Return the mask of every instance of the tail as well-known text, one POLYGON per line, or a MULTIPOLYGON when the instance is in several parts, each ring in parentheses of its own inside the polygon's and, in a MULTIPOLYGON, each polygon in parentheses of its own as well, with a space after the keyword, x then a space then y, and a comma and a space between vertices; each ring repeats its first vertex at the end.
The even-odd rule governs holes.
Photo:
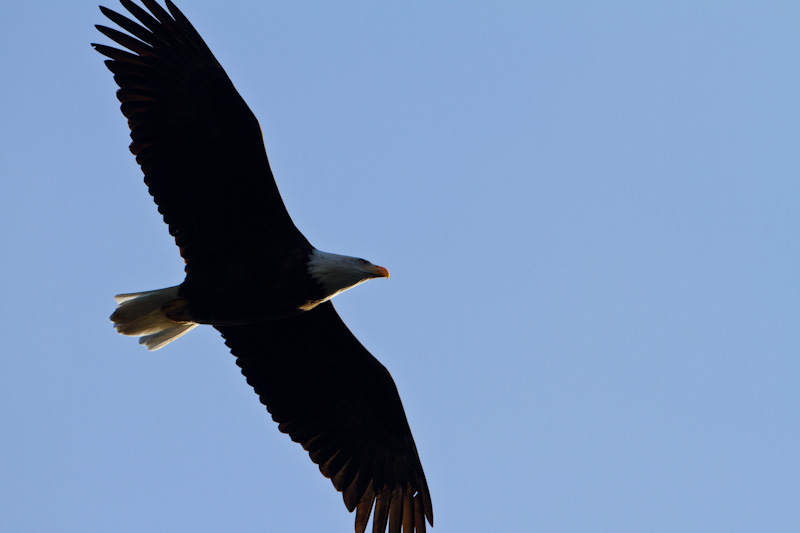
POLYGON ((141 337, 139 342, 149 350, 157 350, 183 335, 198 325, 194 322, 177 322, 168 318, 162 308, 178 296, 178 286, 151 291, 118 295, 114 297, 118 305, 115 311, 110 318, 114 322, 114 326, 120 334, 141 337))

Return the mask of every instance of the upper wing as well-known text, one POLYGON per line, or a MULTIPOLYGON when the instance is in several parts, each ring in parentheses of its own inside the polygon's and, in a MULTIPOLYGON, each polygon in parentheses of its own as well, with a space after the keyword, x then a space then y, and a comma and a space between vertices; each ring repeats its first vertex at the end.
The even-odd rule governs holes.
POLYGON ((252 256, 256 253, 282 253, 281 242, 307 242, 293 224, 280 197, 270 168, 258 122, 198 33, 182 13, 168 0, 169 14, 153 0, 142 0, 150 13, 127 0, 120 2, 141 24, 101 6, 103 14, 134 37, 104 26, 97 26, 98 30, 130 52, 98 44, 92 46, 110 59, 106 63, 119 87, 117 94, 131 130, 131 149, 145 175, 145 181, 187 263, 187 271, 195 264, 252 256))
POLYGON ((401 532, 425 532, 425 516, 432 525, 433 517, 430 496, 421 464, 395 384, 386 368, 367 351, 343 323, 329 301, 312 310, 291 318, 243 326, 216 327, 222 334, 246 377, 282 431, 304 447, 325 476, 331 479, 336 489, 342 492, 345 504, 349 511, 356 509, 356 532, 364 533, 374 503, 373 532, 384 532, 388 521, 390 533, 401 532))

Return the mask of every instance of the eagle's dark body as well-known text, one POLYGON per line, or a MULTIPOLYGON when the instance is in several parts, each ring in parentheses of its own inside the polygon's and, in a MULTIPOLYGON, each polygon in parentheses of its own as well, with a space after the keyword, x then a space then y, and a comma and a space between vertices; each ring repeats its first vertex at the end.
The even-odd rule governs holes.
POLYGON ((188 272, 185 281, 181 284, 179 295, 186 299, 188 312, 194 322, 216 325, 226 325, 247 324, 294 316, 302 312, 300 307, 308 301, 318 300, 324 297, 323 288, 316 282, 310 282, 306 268, 310 253, 302 249, 297 249, 277 260, 265 260, 242 263, 230 262, 206 265, 202 268, 188 272))

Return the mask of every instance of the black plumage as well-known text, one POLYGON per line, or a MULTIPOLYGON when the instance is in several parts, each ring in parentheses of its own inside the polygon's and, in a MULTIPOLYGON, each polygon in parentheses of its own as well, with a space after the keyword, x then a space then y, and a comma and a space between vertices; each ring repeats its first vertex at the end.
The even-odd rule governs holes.
POLYGON ((331 289, 326 273, 311 275, 316 250, 293 224, 279 195, 266 154, 258 122, 196 30, 170 0, 166 10, 152 0, 143 0, 146 11, 129 0, 120 3, 139 23, 102 6, 102 13, 130 35, 102 25, 96 28, 126 50, 95 44, 120 87, 117 94, 131 130, 131 150, 144 173, 145 181, 186 263, 186 279, 179 287, 119 296, 120 306, 112 317, 121 333, 150 337, 148 348, 157 349, 199 323, 213 324, 222 334, 247 379, 284 433, 303 446, 342 495, 348 511, 356 510, 356 532, 364 532, 374 506, 373 532, 425 531, 425 518, 432 524, 433 517, 429 491, 402 404, 390 374, 349 331, 328 300, 333 295, 371 277, 388 277, 386 270, 354 258, 344 258, 368 273, 331 289))

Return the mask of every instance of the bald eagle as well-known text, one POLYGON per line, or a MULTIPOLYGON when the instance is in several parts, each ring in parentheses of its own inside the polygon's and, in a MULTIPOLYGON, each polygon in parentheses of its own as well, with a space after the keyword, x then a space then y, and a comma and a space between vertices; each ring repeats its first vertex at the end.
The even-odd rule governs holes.
POLYGON ((102 13, 128 34, 103 25, 95 27, 125 50, 94 43, 119 87, 117 95, 131 131, 130 149, 144 173, 144 180, 185 261, 185 280, 176 287, 116 296, 118 307, 110 317, 120 334, 136 336, 150 350, 160 349, 200 324, 209 324, 221 333, 246 378, 283 432, 301 445, 342 495, 347 510, 356 511, 355 531, 364 532, 374 507, 373 532, 425 532, 425 520, 434 524, 430 495, 417 450, 394 381, 384 366, 368 352, 343 323, 329 299, 371 278, 388 278, 388 271, 363 259, 325 252, 313 247, 293 223, 283 203, 270 168, 258 122, 198 32, 170 0, 165 9, 153 0, 142 0, 146 10, 128 0, 120 0, 133 19, 101 6, 102 13))

